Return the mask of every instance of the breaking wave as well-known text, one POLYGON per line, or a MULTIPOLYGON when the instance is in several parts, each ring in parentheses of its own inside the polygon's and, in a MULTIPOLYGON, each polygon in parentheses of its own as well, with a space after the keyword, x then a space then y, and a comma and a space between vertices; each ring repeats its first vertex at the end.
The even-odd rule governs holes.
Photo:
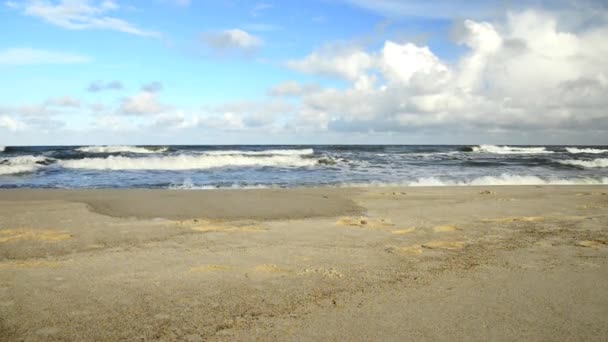
POLYGON ((4 152, 5 150, 5 146, 0 146, 0 152, 4 152))
POLYGON ((289 156, 293 155, 298 156, 313 155, 315 151, 311 148, 309 149, 277 149, 273 150, 251 151, 228 150, 208 151, 204 151, 203 154, 210 155, 272 155, 278 155, 289 156))
POLYGON ((606 149, 585 148, 581 149, 577 148, 566 148, 567 152, 575 154, 585 153, 590 154, 597 154, 608 153, 608 150, 606 149))
POLYGON ((177 156, 149 157, 145 158, 133 158, 121 156, 112 156, 105 158, 87 158, 76 160, 64 160, 59 163, 65 168, 80 169, 107 170, 184 170, 205 169, 227 167, 308 167, 318 165, 318 160, 313 158, 304 158, 298 155, 286 156, 277 155, 275 156, 259 156, 255 157, 251 156, 229 155, 179 155, 177 156))
POLYGON ((0 160, 0 175, 20 174, 25 173, 29 173, 33 172, 42 167, 48 164, 47 158, 40 156, 20 156, 16 157, 13 157, 0 160))
POLYGON ((507 146, 485 145, 480 145, 472 148, 473 152, 485 153, 502 154, 539 154, 554 153, 553 151, 549 151, 544 147, 517 147, 507 146))
POLYGON ((557 161, 560 163, 565 165, 569 165, 582 167, 589 168, 601 168, 608 167, 608 158, 596 158, 598 159, 588 160, 563 160, 557 161))
POLYGON ((116 146, 90 146, 77 148, 76 151, 87 153, 123 153, 146 154, 150 154, 166 152, 169 149, 164 147, 162 148, 143 147, 129 146, 122 146, 118 145, 116 146))

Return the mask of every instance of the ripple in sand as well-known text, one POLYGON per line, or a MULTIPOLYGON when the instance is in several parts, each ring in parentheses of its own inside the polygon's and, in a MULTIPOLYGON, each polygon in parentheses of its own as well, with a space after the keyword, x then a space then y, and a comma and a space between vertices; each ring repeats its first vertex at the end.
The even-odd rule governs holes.
POLYGON ((371 219, 366 217, 358 217, 360 218, 352 217, 344 217, 339 219, 336 223, 336 225, 343 226, 361 227, 372 228, 378 228, 394 226, 394 224, 390 220, 382 218, 375 219, 371 219))
POLYGON ((465 244, 465 242, 461 241, 430 241, 430 242, 423 244, 422 247, 430 249, 437 249, 458 250, 464 248, 465 244))
POLYGON ((409 234, 415 231, 416 229, 416 227, 410 227, 410 228, 394 230, 393 229, 392 234, 400 235, 404 235, 409 234))
POLYGON ((390 246, 385 249, 386 252, 393 254, 394 254, 417 255, 422 254, 422 246, 420 245, 413 245, 409 246, 390 246))
POLYGON ((17 269, 38 268, 57 268, 61 266, 60 262, 53 261, 35 260, 27 260, 25 261, 16 261, 4 262, 0 263, 0 270, 7 269, 17 269))
POLYGON ((502 218, 484 219, 483 221, 487 222, 504 223, 525 222, 541 222, 545 220, 545 218, 540 216, 524 216, 520 217, 506 217, 502 218))
POLYGON ((300 275, 320 275, 325 277, 336 278, 342 278, 344 275, 340 272, 333 268, 307 268, 297 274, 300 275))
POLYGON ((231 226, 209 225, 199 226, 190 228, 195 231, 206 233, 213 232, 226 232, 230 233, 239 232, 262 232, 267 230, 257 226, 243 226, 239 227, 235 226, 231 226))
POLYGON ((255 272, 266 273, 285 273, 292 272, 288 269, 282 268, 274 264, 263 264, 255 267, 254 270, 255 272))
POLYGON ((23 240, 31 240, 47 242, 54 242, 66 240, 72 238, 72 235, 62 231, 51 230, 45 229, 31 229, 22 228, 18 229, 10 229, 0 230, 0 243, 16 241, 23 240))
POLYGON ((451 225, 438 225, 440 226, 435 226, 433 229, 434 232, 451 232, 456 231, 461 229, 451 225))
POLYGON ((202 273, 219 272, 230 271, 235 269, 235 267, 223 265, 209 264, 211 265, 204 265, 190 268, 190 273, 202 273))
POLYGON ((580 247, 597 248, 602 247, 600 246, 604 246, 608 243, 606 241, 594 240, 586 240, 584 241, 577 241, 575 245, 580 247))

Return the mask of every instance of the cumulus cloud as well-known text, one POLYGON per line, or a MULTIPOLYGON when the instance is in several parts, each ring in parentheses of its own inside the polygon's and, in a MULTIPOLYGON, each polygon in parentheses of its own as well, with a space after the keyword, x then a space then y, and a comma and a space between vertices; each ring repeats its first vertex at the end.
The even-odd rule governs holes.
MULTIPOLYGON (((344 89, 326 88, 300 94, 298 117, 313 127, 324 127, 329 130, 369 132, 374 131, 418 131, 430 129, 440 132, 459 130, 579 130, 583 128, 608 130, 608 97, 600 95, 608 92, 608 49, 600 41, 608 32, 608 24, 604 22, 575 31, 560 30, 557 16, 547 12, 529 10, 508 14, 503 22, 497 24, 483 21, 464 20, 456 31, 455 40, 469 50, 456 62, 443 62, 429 47, 388 41, 377 52, 358 49, 314 52, 300 60, 291 60, 288 67, 305 73, 328 77, 338 77, 348 81, 350 85, 344 89)), ((297 87, 293 84, 276 86, 277 92, 298 93, 297 87)))
POLYGON ((217 52, 223 53, 232 52, 238 52, 251 53, 263 45, 263 41, 262 39, 243 30, 239 29, 230 29, 227 30, 203 33, 202 38, 203 42, 210 48, 217 52))
POLYGON ((8 48, 0 51, 0 66, 16 66, 33 65, 56 64, 81 64, 88 63, 92 60, 90 57, 74 53, 30 48, 8 48))
POLYGON ((287 66, 292 69, 309 74, 317 74, 337 77, 349 80, 356 80, 363 75, 374 65, 374 57, 363 51, 352 49, 348 49, 329 47, 319 52, 314 52, 303 59, 297 60, 292 60, 287 62, 287 66))
POLYGON ((7 4, 9 8, 21 10, 24 15, 38 18, 50 24, 71 30, 79 30, 96 29, 111 30, 140 36, 155 37, 159 37, 158 33, 142 29, 131 23, 125 20, 114 17, 108 13, 120 10, 120 6, 114 1, 108 0, 99 1, 93 0, 62 0, 54 1, 26 0, 21 3, 12 1, 7 4))
POLYGON ((109 90, 119 90, 123 89, 123 84, 119 81, 113 80, 115 81, 110 81, 106 82, 98 80, 90 83, 88 87, 87 86, 87 91, 92 92, 99 92, 109 90))

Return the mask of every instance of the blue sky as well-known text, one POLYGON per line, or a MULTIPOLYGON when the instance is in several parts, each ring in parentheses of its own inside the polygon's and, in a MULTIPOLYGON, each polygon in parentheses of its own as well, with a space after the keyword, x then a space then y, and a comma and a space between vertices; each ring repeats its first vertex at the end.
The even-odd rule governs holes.
POLYGON ((0 86, 0 145, 36 144, 299 143, 608 143, 605 91, 608 83, 608 52, 601 46, 608 32, 608 11, 602 2, 536 1, 515 2, 467 1, 323 0, 306 2, 169 0, 132 1, 122 0, 27 0, 3 2, 0 6, 0 86))

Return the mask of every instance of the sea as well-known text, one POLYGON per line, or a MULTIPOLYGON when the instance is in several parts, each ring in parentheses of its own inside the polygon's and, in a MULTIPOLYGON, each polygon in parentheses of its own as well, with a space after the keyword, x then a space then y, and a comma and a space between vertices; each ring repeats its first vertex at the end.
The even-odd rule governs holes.
POLYGON ((608 184, 608 146, 508 146, 486 145, 311 145, 183 146, 0 146, 0 188, 143 188, 187 190, 225 188, 230 189, 253 188, 405 186, 447 186, 608 184))

